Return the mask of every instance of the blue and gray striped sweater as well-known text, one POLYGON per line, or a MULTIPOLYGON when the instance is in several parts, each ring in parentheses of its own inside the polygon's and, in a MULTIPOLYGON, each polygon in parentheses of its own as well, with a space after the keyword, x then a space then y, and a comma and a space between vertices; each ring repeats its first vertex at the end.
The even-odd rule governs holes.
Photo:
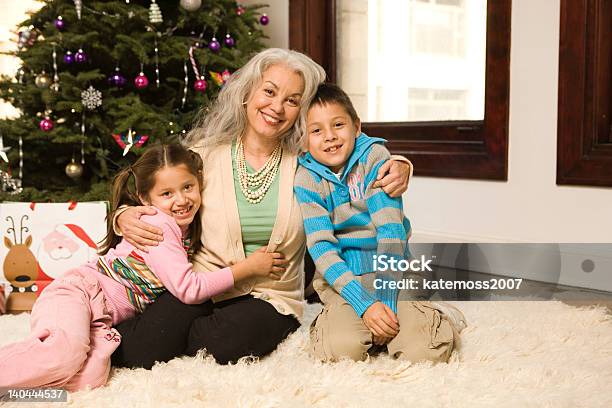
MULTIPOLYGON (((410 231, 410 221, 404 216, 401 198, 391 198, 380 188, 372 188, 380 166, 391 157, 384 145, 385 139, 369 137, 363 133, 356 139, 354 149, 339 178, 328 168, 318 162, 308 153, 299 158, 299 164, 294 184, 294 190, 301 207, 309 251, 315 263, 317 271, 316 279, 323 279, 353 307, 360 317, 375 301, 380 300, 396 312, 397 290, 374 289, 374 278, 399 279, 396 272, 375 273, 373 266, 373 256, 385 254, 400 259, 408 259, 410 255, 407 242, 410 231)), ((319 291, 320 285, 314 287, 319 291)))

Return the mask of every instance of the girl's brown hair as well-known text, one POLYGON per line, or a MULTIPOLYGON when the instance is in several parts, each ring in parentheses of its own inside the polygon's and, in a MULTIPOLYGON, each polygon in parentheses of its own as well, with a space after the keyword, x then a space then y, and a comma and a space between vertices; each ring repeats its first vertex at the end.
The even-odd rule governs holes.
MULTIPOLYGON (((111 205, 110 212, 107 217, 107 235, 100 245, 99 254, 103 255, 118 244, 122 238, 115 233, 113 227, 113 220, 117 210, 121 206, 139 206, 144 205, 138 196, 147 197, 154 186, 156 173, 161 169, 185 164, 191 174, 196 176, 201 191, 203 182, 202 171, 203 164, 200 155, 176 143, 172 144, 160 144, 149 147, 138 159, 134 164, 120 171, 113 179, 111 190, 111 205)), ((191 244, 188 253, 196 253, 201 247, 201 233, 200 208, 196 214, 190 228, 190 236, 191 244)))

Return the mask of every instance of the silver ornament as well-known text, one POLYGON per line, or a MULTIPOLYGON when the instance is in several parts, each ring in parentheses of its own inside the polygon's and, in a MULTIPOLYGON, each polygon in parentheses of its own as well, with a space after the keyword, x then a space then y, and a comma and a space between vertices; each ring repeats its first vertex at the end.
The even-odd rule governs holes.
POLYGON ((80 163, 76 163, 74 159, 72 159, 72 162, 67 165, 65 169, 65 172, 67 176, 74 180, 78 179, 82 176, 83 172, 83 167, 80 163))
POLYGON ((159 7, 155 2, 155 0, 152 0, 152 2, 149 9, 149 20, 152 24, 156 24, 164 22, 163 21, 162 13, 159 7))
POLYGON ((188 11, 194 11, 198 10, 201 6, 202 2, 201 0, 180 0, 180 6, 184 9, 188 11))
POLYGON ((49 87, 51 83, 50 78, 46 75, 45 71, 42 71, 41 74, 37 75, 35 79, 35 85, 39 88, 40 88, 44 89, 49 87))
POLYGON ((20 49, 24 48, 31 35, 31 30, 28 28, 24 28, 23 30, 19 32, 18 41, 18 48, 20 49))
POLYGON ((74 0, 75 7, 76 11, 77 17, 80 21, 81 18, 82 12, 82 0, 74 0))
POLYGON ((59 81, 60 79, 58 73, 57 58, 57 54, 55 45, 53 45, 53 50, 52 54, 53 60, 53 67, 54 73, 53 78, 53 82, 50 86, 50 88, 53 92, 58 93, 60 90, 60 86, 59 81))
POLYGON ((6 172, 0 170, 0 189, 2 192, 6 192, 10 194, 17 194, 22 192, 21 180, 13 178, 6 172))

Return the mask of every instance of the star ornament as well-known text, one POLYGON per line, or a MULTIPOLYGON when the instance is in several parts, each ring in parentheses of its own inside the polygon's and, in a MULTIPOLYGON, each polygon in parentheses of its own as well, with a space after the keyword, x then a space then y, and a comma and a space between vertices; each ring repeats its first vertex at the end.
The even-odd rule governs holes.
POLYGON ((231 75, 231 73, 226 69, 221 73, 210 71, 209 72, 214 82, 219 86, 223 86, 229 79, 231 75))
POLYGON ((126 135, 122 134, 112 134, 112 135, 119 147, 123 149, 123 156, 127 155, 127 154, 133 146, 139 147, 143 145, 148 139, 149 135, 138 135, 130 129, 126 135))
POLYGON ((94 88, 94 87, 90 85, 89 88, 81 93, 83 106, 90 110, 94 110, 98 107, 102 105, 102 93, 94 88))
POLYGON ((7 164, 9 161, 8 157, 6 153, 7 152, 12 148, 10 147, 5 147, 4 145, 2 136, 0 134, 0 158, 2 158, 7 164))

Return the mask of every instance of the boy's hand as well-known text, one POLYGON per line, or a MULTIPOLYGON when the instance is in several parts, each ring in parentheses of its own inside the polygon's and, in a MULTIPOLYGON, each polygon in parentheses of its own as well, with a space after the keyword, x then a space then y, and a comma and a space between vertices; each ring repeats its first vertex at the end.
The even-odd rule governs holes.
POLYGON ((406 162, 393 160, 387 160, 379 169, 375 183, 373 185, 374 188, 381 187, 383 191, 393 198, 399 197, 407 190, 411 168, 410 164, 406 162))
POLYGON ((399 332, 399 323, 396 316, 390 308, 381 302, 378 301, 370 306, 363 315, 363 319, 364 323, 376 338, 377 337, 394 338, 399 332))

